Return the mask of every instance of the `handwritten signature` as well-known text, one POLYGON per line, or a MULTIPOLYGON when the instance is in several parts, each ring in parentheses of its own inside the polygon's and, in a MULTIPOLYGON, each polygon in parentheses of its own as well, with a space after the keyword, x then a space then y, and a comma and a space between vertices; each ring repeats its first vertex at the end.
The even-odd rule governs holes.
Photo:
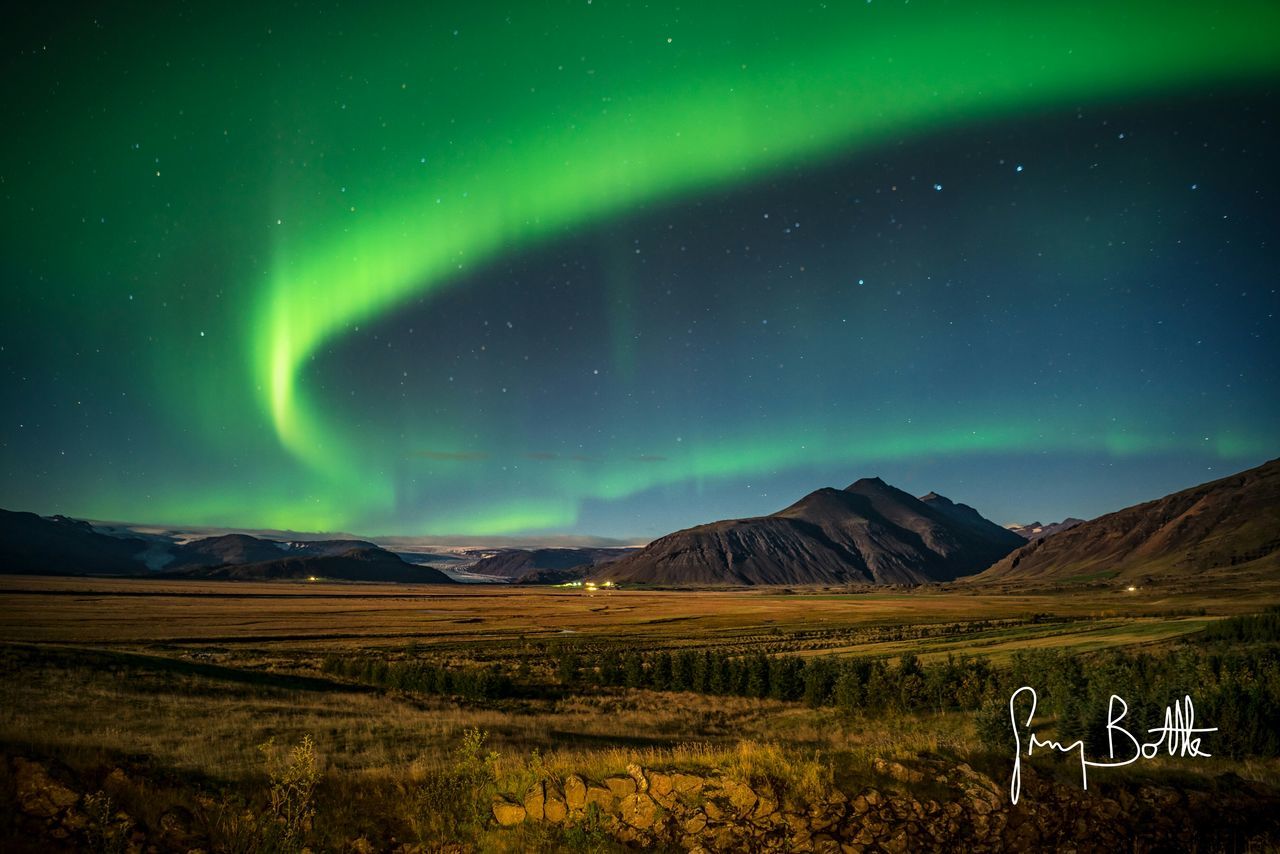
POLYGON ((1020 795, 1023 734, 1015 707, 1019 697, 1025 692, 1030 693, 1030 707, 1023 725, 1027 736, 1026 756, 1031 757, 1036 747, 1048 747, 1063 753, 1078 751, 1083 789, 1088 789, 1087 768, 1123 767, 1142 759, 1153 759, 1163 748, 1170 756, 1197 757, 1211 757, 1209 753, 1202 751, 1200 733, 1217 732, 1217 727, 1194 727, 1195 711, 1190 695, 1165 708, 1164 725, 1147 730, 1148 734, 1159 734, 1154 741, 1140 742, 1138 738, 1120 725, 1128 711, 1128 704, 1118 695, 1112 694, 1108 705, 1107 726, 1108 756, 1111 761, 1095 761, 1086 759, 1083 739, 1064 745, 1057 741, 1042 739, 1030 730, 1038 699, 1035 690, 1025 685, 1013 693, 1009 702, 1010 719, 1015 736, 1015 753, 1010 791, 1012 804, 1017 804, 1020 795), (1119 736, 1122 749, 1126 739, 1134 753, 1128 759, 1116 760, 1116 742, 1119 736), (1117 702, 1121 709, 1116 713, 1117 702))

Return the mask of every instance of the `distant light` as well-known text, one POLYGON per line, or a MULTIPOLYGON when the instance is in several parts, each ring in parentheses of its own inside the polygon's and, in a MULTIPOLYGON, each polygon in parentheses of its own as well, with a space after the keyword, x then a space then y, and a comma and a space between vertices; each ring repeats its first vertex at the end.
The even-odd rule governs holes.
POLYGON ((1138 588, 1132 585, 1127 588, 1128 593, 1129 592, 1136 592, 1138 588))
POLYGON ((314 576, 309 576, 307 579, 308 582, 316 582, 319 580, 318 577, 314 576))
POLYGON ((938 183, 933 184, 933 189, 940 192, 943 188, 942 184, 938 183))

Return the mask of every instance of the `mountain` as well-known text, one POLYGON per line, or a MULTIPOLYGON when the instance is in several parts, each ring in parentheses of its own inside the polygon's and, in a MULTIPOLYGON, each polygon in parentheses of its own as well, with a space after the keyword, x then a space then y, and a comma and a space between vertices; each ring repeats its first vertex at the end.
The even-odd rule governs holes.
POLYGON ((238 580, 298 580, 305 579, 434 584, 451 584, 456 583, 445 574, 434 568, 409 564, 394 554, 375 546, 367 548, 353 548, 338 554, 306 554, 286 556, 267 561, 234 565, 195 567, 163 573, 163 577, 238 580))
POLYGON ((633 552, 633 549, 617 548, 541 548, 537 549, 508 549, 478 561, 467 570, 472 573, 519 580, 526 576, 544 571, 556 573, 580 567, 591 567, 611 562, 633 552))
POLYGON ((571 582, 582 581, 594 571, 595 567, 589 564, 585 564, 565 569, 531 569, 512 581, 519 585, 550 585, 563 584, 571 582))
POLYGON ((183 567, 191 567, 250 564, 270 562, 285 557, 321 557, 342 555, 353 550, 381 550, 376 544, 360 540, 331 540, 284 542, 263 539, 239 533, 203 538, 171 548, 172 560, 164 569, 171 570, 183 567))
POLYGON ((1068 529, 1084 522, 1086 520, 1069 517, 1060 522, 1045 524, 1038 521, 1027 524, 1017 524, 1007 525, 1006 529, 1010 530, 1028 540, 1037 540, 1068 529))
POLYGON ((143 555, 154 545, 138 538, 118 538, 99 533, 89 523, 61 516, 42 517, 32 513, 0 510, 0 574, 68 575, 93 574, 129 575, 146 572, 143 555))
POLYGON ((607 565, 591 577, 619 582, 672 585, 759 584, 914 584, 945 581, 981 571, 1026 541, 984 518, 973 509, 933 493, 919 499, 876 478, 864 478, 841 490, 826 488, 815 491, 789 507, 768 516, 716 522, 666 535, 638 552, 607 565))
POLYGON ((1273 460, 1258 467, 1100 517, 1032 542, 967 582, 978 583, 1074 582, 1113 580, 1117 582, 1179 579, 1199 575, 1212 570, 1273 570, 1280 566, 1280 460, 1273 460))
POLYGON ((406 563, 400 557, 373 544, 354 539, 281 542, 240 534, 225 534, 180 544, 164 537, 113 536, 101 532, 87 522, 61 516, 43 517, 31 513, 0 510, 0 574, 77 575, 106 575, 175 578, 240 579, 292 579, 309 578, 434 584, 455 582, 439 570, 406 563))

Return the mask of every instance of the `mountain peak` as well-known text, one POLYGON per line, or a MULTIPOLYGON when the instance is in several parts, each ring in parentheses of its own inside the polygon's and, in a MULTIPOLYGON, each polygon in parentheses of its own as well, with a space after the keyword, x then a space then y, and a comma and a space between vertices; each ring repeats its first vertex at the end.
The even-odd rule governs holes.
POLYGON ((927 503, 932 502, 951 504, 955 504, 951 500, 931 490, 930 492, 920 497, 920 500, 927 503))
POLYGON ((889 487, 887 483, 879 477, 871 477, 861 478, 857 480, 844 490, 848 492, 858 492, 867 489, 884 488, 889 487))

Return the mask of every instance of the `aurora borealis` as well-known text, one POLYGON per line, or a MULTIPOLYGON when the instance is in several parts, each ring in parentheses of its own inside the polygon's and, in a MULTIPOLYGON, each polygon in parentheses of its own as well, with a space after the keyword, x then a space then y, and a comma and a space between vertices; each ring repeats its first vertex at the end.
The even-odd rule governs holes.
POLYGON ((772 512, 810 489, 870 475, 970 502, 997 521, 1097 514, 1277 455, 1276 131, 1280 9, 1275 3, 627 3, 581 3, 431 4, 372 13, 360 5, 66 9, 27 21, 6 37, 6 135, 0 189, 4 212, 3 435, 0 506, 101 519, 445 536, 548 532, 645 538, 710 518, 772 512))

